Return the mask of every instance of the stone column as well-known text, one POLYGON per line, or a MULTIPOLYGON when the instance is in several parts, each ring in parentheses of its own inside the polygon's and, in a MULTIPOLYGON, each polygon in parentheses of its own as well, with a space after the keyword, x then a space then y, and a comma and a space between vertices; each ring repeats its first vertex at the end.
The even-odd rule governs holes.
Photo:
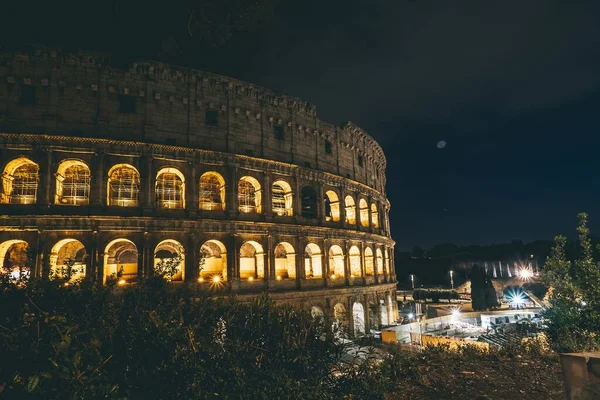
POLYGON ((273 215, 272 206, 272 178, 270 173, 265 173, 263 181, 263 194, 262 198, 263 204, 263 213, 267 218, 268 221, 273 215))
POLYGON ((38 196, 40 203, 44 205, 49 205, 54 203, 54 199, 52 195, 51 190, 52 181, 54 178, 54 172, 52 168, 52 152, 48 149, 44 149, 43 154, 45 155, 41 163, 40 161, 40 186, 41 192, 38 196))
POLYGON ((324 189, 322 183, 318 183, 317 194, 317 219, 321 225, 325 218, 325 207, 324 200, 325 196, 324 193, 324 189))
MULTIPOLYGON (((153 263, 153 257, 149 255, 152 254, 153 256, 153 250, 150 254, 149 244, 147 238, 149 235, 145 231, 140 242, 140 247, 138 247, 138 279, 149 275, 147 271, 153 270, 153 266, 147 267, 148 263, 153 263)), ((138 246, 137 242, 135 246, 138 246)))
POLYGON ((276 275, 275 266, 274 246, 273 242, 273 238, 271 234, 268 234, 266 242, 266 262, 265 266, 266 270, 264 274, 266 280, 275 280, 276 275))
POLYGON ((90 205, 97 206, 101 206, 105 204, 105 188, 107 180, 104 176, 104 163, 105 154, 103 149, 99 149, 95 155, 93 160, 93 164, 91 170, 91 176, 90 201, 90 205))
POLYGON ((328 279, 331 274, 331 272, 329 262, 330 261, 329 256, 329 239, 324 239, 322 245, 322 261, 323 275, 324 279, 328 279))
POLYGON ((153 161, 151 156, 145 155, 142 159, 140 163, 142 168, 141 175, 141 183, 142 187, 140 193, 140 202, 141 206, 145 209, 152 209, 155 207, 154 190, 154 172, 152 167, 153 161))
POLYGON ((304 264, 304 248, 306 240, 297 236, 295 238, 294 244, 296 255, 295 259, 296 263, 296 280, 299 285, 300 279, 306 279, 304 264))
POLYGON ((196 174, 196 168, 193 162, 189 162, 187 167, 188 173, 186 178, 185 195, 185 209, 189 211, 197 211, 199 208, 199 195, 197 187, 198 185, 198 180, 196 174))
POLYGON ((91 240, 88 241, 89 245, 89 252, 86 261, 86 266, 85 277, 93 277, 97 273, 96 269, 98 248, 98 244, 97 240, 98 236, 98 232, 96 230, 92 230, 92 233, 90 237, 91 240))
POLYGON ((239 281, 239 265, 238 238, 236 234, 231 234, 227 244, 227 272, 228 276, 231 280, 235 280, 239 281))
POLYGON ((372 209, 371 211, 372 198, 370 195, 367 199, 368 215, 368 228, 369 232, 373 233, 374 231, 374 227, 372 221, 372 209))
POLYGON ((365 256, 365 246, 364 242, 361 241, 360 243, 361 261, 361 274, 364 281, 364 279, 366 275, 365 256))
POLYGON ((345 275, 345 279, 346 285, 350 285, 350 280, 351 268, 350 263, 349 250, 351 246, 349 241, 345 239, 344 244, 344 254, 345 272, 344 270, 345 275))
POLYGON ((227 188, 226 187, 227 192, 226 192, 229 199, 227 206, 228 206, 228 211, 231 215, 235 216, 239 214, 238 188, 239 171, 237 167, 230 167, 228 171, 229 178, 228 180, 229 184, 227 188))
POLYGON ((294 215, 296 216, 300 216, 300 218, 302 214, 301 201, 301 191, 300 178, 297 174, 294 178, 294 180, 292 188, 293 194, 292 192, 293 199, 294 215))

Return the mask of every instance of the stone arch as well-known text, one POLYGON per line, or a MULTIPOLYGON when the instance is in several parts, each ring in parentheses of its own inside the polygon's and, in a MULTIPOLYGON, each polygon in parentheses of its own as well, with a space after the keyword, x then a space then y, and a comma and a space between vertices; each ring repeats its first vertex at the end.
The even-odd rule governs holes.
POLYGON ((202 244, 200 250, 203 255, 203 265, 199 277, 203 279, 212 279, 216 276, 219 276, 219 280, 227 281, 228 278, 227 273, 227 253, 225 245, 221 242, 217 240, 208 240, 202 244))
POLYGON ((304 186, 301 191, 301 204, 302 216, 306 218, 317 218, 317 197, 315 189, 311 186, 304 186))
POLYGON ((305 248, 304 262, 305 272, 305 279, 322 278, 323 276, 322 254, 321 249, 317 244, 313 243, 308 243, 305 248))
POLYGON ((325 194, 324 202, 325 206, 325 220, 327 221, 340 222, 340 203, 338 195, 334 190, 328 190, 325 194))
POLYGON ((262 245, 255 241, 251 241, 244 242, 240 248, 239 267, 241 279, 264 279, 264 253, 262 245))
POLYGON ((359 302, 355 302, 352 309, 353 311, 353 332, 355 337, 361 336, 365 334, 366 330, 365 329, 365 311, 363 305, 359 302))
POLYGON ((360 250, 357 246, 352 246, 349 250, 349 254, 350 272, 351 276, 356 277, 362 277, 361 259, 361 255, 360 250))
POLYGON ((185 178, 183 174, 179 169, 171 167, 166 167, 159 170, 156 175, 155 190, 156 205, 160 208, 175 209, 185 209, 185 178))
POLYGON ((272 211, 274 215, 283 216, 293 216, 293 196, 292 189, 289 183, 283 180, 276 180, 272 185, 272 211))
POLYGON ((386 305, 386 300, 382 299, 380 301, 380 313, 381 325, 385 326, 390 325, 389 316, 389 312, 387 304, 386 305))
POLYGON ((373 228, 378 229, 379 227, 379 215, 377 206, 375 203, 371 203, 371 224, 373 228))
POLYGON ((337 277, 345 277, 344 254, 342 248, 338 245, 332 245, 329 249, 329 259, 330 277, 333 279, 337 277))
POLYGON ((3 274, 9 274, 11 279, 18 280, 30 278, 32 260, 29 259, 29 244, 25 240, 17 239, 12 239, 0 243, 0 272, 3 274))
POLYGON ((108 172, 107 193, 107 204, 110 206, 135 207, 139 205, 139 194, 141 186, 140 175, 137 169, 131 165, 122 163, 113 166, 108 172))
POLYGON ((66 159, 59 164, 56 175, 56 187, 55 204, 66 205, 85 205, 89 204, 90 191, 91 185, 91 174, 90 169, 86 163, 77 159, 66 159))
POLYGON ((137 247, 131 240, 123 238, 117 238, 108 243, 105 248, 104 255, 104 281, 108 278, 117 278, 120 274, 119 282, 124 283, 137 280, 138 276, 138 251, 137 247))
POLYGON ((202 174, 199 180, 199 208, 202 210, 213 211, 217 210, 222 211, 226 209, 226 183, 222 175, 214 171, 209 171, 202 174))
POLYGON ((375 273, 377 275, 382 275, 383 273, 383 257, 382 252, 380 248, 376 248, 375 268, 376 266, 375 273))
POLYGON ((275 272, 278 279, 296 279, 296 256, 294 248, 290 243, 286 242, 281 242, 274 248, 275 272))
POLYGON ((311 309, 311 314, 312 318, 316 319, 321 318, 319 319, 324 319, 325 315, 323 309, 319 306, 312 306, 311 309))
POLYGON ((165 264, 174 262, 178 265, 174 265, 174 272, 166 274, 165 278, 171 281, 183 281, 185 278, 185 249, 179 242, 173 239, 167 239, 160 242, 155 248, 153 265, 155 269, 165 264))
POLYGON ((352 196, 348 195, 344 198, 345 209, 346 223, 353 225, 357 224, 356 223, 356 208, 354 200, 352 196))
POLYGON ((84 245, 79 240, 71 238, 67 238, 58 241, 52 248, 50 254, 50 276, 62 279, 66 278, 64 275, 68 272, 67 269, 69 264, 71 264, 72 272, 70 280, 77 280, 85 277, 86 273, 86 267, 87 253, 84 245))
POLYGON ((332 327, 334 332, 338 329, 342 331, 348 326, 348 314, 345 306, 341 303, 336 303, 333 308, 333 320, 332 327))
POLYGON ((39 165, 25 157, 18 157, 7 163, 2 175, 2 193, 0 197, 0 203, 5 204, 35 204, 37 201, 37 193, 39 182, 39 165))
POLYGON ((387 301, 388 315, 388 324, 390 325, 395 323, 396 321, 395 313, 393 305, 392 295, 389 293, 387 293, 386 298, 387 298, 386 303, 387 301))
POLYGON ((261 186, 259 182, 256 178, 249 176, 243 176, 238 183, 238 195, 239 211, 243 213, 255 213, 259 214, 262 213, 262 199, 261 186))
POLYGON ((366 276, 373 276, 376 274, 374 266, 374 259, 373 252, 371 248, 372 247, 366 247, 364 251, 365 273, 366 276))
POLYGON ((363 198, 362 197, 359 201, 359 207, 360 223, 362 227, 367 228, 369 227, 369 209, 367 201, 363 198))

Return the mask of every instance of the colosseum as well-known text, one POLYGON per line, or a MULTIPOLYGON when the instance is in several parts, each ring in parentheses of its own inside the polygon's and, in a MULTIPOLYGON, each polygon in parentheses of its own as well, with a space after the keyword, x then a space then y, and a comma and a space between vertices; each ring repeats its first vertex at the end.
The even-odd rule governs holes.
POLYGON ((392 301, 396 286, 388 201, 385 194, 386 160, 380 145, 353 123, 336 126, 318 119, 314 105, 245 82, 205 72, 145 61, 122 67, 111 66, 109 56, 87 52, 69 53, 38 49, 23 53, 0 54, 0 168, 3 174, 0 195, 0 261, 5 275, 28 271, 32 279, 46 279, 67 263, 81 267, 78 273, 102 282, 117 275, 123 287, 151 274, 158 260, 178 254, 181 261, 171 281, 203 286, 249 298, 267 290, 273 299, 309 309, 352 327, 355 334, 395 322, 396 302, 392 301))

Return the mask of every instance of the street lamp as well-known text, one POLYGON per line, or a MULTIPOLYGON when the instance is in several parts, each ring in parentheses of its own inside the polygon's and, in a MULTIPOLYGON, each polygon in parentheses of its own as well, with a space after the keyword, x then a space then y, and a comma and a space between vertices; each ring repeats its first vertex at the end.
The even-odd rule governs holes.
POLYGON ((410 276, 412 288, 414 291, 415 287, 414 274, 411 274, 410 276))
POLYGON ((450 277, 451 289, 454 289, 454 285, 453 274, 454 274, 453 270, 451 270, 449 271, 450 277))

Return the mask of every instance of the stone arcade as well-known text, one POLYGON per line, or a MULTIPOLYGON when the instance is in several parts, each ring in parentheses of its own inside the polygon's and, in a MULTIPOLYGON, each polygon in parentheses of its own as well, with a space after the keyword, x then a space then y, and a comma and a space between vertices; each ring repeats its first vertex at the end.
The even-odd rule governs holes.
POLYGON ((27 264, 34 279, 48 279, 51 270, 70 260, 80 267, 80 275, 94 276, 101 282, 121 268, 126 284, 148 274, 158 259, 178 252, 183 257, 174 280, 202 286, 217 278, 225 291, 233 291, 246 299, 268 289, 276 301, 289 303, 329 317, 353 329, 354 334, 394 322, 396 313, 393 245, 389 228, 389 203, 385 195, 385 157, 379 145, 352 122, 338 127, 320 120, 312 105, 250 84, 212 74, 151 62, 135 63, 125 70, 111 67, 107 56, 89 53, 61 54, 54 51, 36 50, 29 53, 0 54, 0 170, 3 176, 0 191, 0 262, 7 273, 27 264), (50 260, 50 268, 42 268, 44 256, 50 260), (203 269, 198 271, 199 260, 203 258, 203 269), (27 254, 38 255, 33 263, 27 254))

